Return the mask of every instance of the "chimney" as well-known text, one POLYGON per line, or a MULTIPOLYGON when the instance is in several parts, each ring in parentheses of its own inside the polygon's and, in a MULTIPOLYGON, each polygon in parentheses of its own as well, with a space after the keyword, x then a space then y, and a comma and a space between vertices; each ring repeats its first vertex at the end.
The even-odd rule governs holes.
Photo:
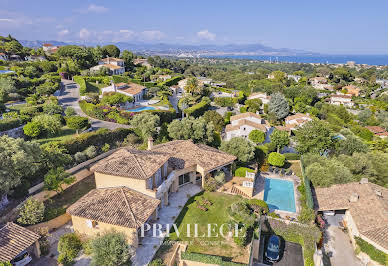
POLYGON ((357 193, 352 193, 352 194, 349 199, 349 202, 353 202, 353 203, 358 201, 359 197, 357 193))
POLYGON ((368 178, 363 178, 360 180, 360 184, 368 184, 368 178))
POLYGON ((146 149, 151 150, 153 147, 153 138, 151 137, 149 138, 148 139, 148 148, 146 149))

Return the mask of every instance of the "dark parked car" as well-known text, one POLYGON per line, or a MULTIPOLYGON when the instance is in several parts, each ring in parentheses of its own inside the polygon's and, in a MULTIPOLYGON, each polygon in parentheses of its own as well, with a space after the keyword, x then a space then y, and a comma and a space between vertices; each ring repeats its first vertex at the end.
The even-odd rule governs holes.
POLYGON ((280 243, 280 239, 279 237, 275 235, 271 235, 268 241, 267 247, 265 252, 265 256, 268 260, 272 262, 277 262, 275 261, 279 260, 280 243))
POLYGON ((235 109, 232 107, 228 106, 227 109, 227 111, 233 111, 235 109))

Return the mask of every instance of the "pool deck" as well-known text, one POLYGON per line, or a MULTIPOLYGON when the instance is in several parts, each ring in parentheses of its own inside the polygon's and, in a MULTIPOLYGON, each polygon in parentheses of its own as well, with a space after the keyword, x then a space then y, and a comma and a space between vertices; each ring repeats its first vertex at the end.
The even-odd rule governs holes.
POLYGON ((258 198, 256 199, 264 200, 265 177, 266 178, 270 178, 284 180, 293 182, 295 203, 296 212, 291 212, 280 210, 275 210, 275 213, 279 214, 282 218, 288 216, 293 218, 297 218, 301 210, 300 200, 300 196, 298 191, 297 188, 300 184, 301 182, 298 176, 293 175, 289 176, 281 176, 278 174, 267 172, 262 172, 256 177, 257 179, 255 184, 255 188, 253 198, 258 198))

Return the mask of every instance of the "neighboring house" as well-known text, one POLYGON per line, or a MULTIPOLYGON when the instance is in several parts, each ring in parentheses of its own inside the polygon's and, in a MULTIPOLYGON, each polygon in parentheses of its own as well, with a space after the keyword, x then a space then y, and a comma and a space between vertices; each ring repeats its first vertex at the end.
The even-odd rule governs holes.
POLYGON ((189 140, 178 140, 153 146, 153 139, 148 139, 148 150, 136 150, 128 148, 122 148, 96 163, 90 169, 95 175, 96 189, 91 191, 66 210, 72 217, 74 230, 82 234, 94 235, 103 231, 114 229, 126 233, 130 244, 136 247, 141 241, 138 234, 138 229, 145 223, 156 220, 158 216, 158 210, 169 204, 169 194, 177 192, 184 184, 192 184, 204 187, 206 177, 215 171, 223 169, 227 176, 231 175, 232 165, 236 157, 203 144, 195 144, 189 140))
POLYGON ((260 115, 249 112, 245 112, 247 113, 242 113, 238 115, 232 116, 230 118, 231 124, 228 124, 225 129, 225 140, 229 140, 235 137, 241 137, 248 138, 249 134, 252 130, 259 130, 266 133, 270 126, 266 120, 262 119, 260 115))
POLYGON ((217 87, 225 87, 226 85, 226 83, 224 82, 211 82, 211 85, 217 87))
POLYGON ((147 59, 134 59, 133 62, 134 65, 138 65, 147 67, 147 69, 151 68, 152 67, 150 63, 149 64, 147 59))
POLYGON ((287 75, 288 80, 289 79, 293 79, 295 82, 299 82, 299 81, 301 77, 302 76, 296 75, 287 75))
POLYGON ((377 84, 381 85, 382 88, 388 88, 388 80, 386 79, 377 79, 376 82, 377 84))
POLYGON ((44 61, 48 60, 44 57, 46 56, 31 55, 29 57, 28 55, 25 59, 28 61, 33 61, 31 62, 40 61, 44 61))
MULTIPOLYGON (((26 228, 10 222, 0 227, 0 262, 9 262, 15 259, 20 254, 26 250, 30 255, 32 254, 39 259, 40 255, 40 246, 38 240, 40 239, 40 235, 31 231, 26 228)), ((26 256, 22 261, 26 262, 26 265, 30 260, 26 256)), ((20 265, 25 265, 24 263, 20 265)))
POLYGON ((134 101, 141 101, 146 93, 146 87, 143 86, 139 84, 133 83, 126 83, 120 82, 122 83, 114 83, 110 86, 101 89, 102 96, 105 93, 112 92, 116 92, 121 93, 125 95, 133 97, 134 101))
POLYGON ((301 126, 307 122, 312 121, 312 119, 309 115, 309 114, 298 113, 293 115, 292 115, 285 118, 285 126, 286 130, 291 131, 289 130, 294 130, 301 126))
POLYGON ((185 79, 178 81, 178 87, 182 88, 183 90, 186 86, 188 81, 188 79, 185 79))
POLYGON ((246 99, 250 100, 255 99, 260 99, 262 101, 263 105, 266 104, 268 104, 270 100, 271 96, 267 96, 267 94, 266 93, 256 92, 258 93, 253 93, 246 99))
POLYGON ((388 137, 388 133, 384 128, 377 126, 366 126, 365 128, 367 129, 376 135, 381 137, 384 138, 388 137))
POLYGON ((275 75, 271 73, 272 74, 268 74, 267 77, 269 79, 275 79, 275 75))
POLYGON ((6 61, 7 59, 8 61, 8 56, 4 53, 0 53, 0 60, 6 61))
POLYGON ((172 76, 170 75, 159 75, 158 78, 159 81, 163 81, 163 82, 168 80, 172 78, 172 76))
POLYGON ((354 79, 355 81, 356 82, 362 84, 367 83, 367 80, 363 78, 359 77, 358 77, 354 79))
POLYGON ((347 85, 349 86, 345 86, 341 88, 345 90, 347 94, 349 94, 353 96, 359 96, 360 90, 359 88, 353 85, 347 85))
POLYGON ((108 68, 111 75, 119 75, 125 73, 124 60, 118 58, 108 57, 99 61, 97 66, 91 67, 90 70, 93 71, 97 71, 101 69, 102 67, 106 67, 108 68))
POLYGON ((313 77, 315 78, 310 78, 309 81, 311 85, 312 86, 316 89, 321 90, 332 90, 335 88, 330 84, 328 84, 328 80, 324 77, 313 77))
POLYGON ((197 79, 200 84, 211 85, 211 84, 213 80, 211 78, 201 77, 197 77, 197 79))
POLYGON ((49 54, 53 54, 54 53, 58 50, 59 46, 55 46, 49 43, 46 43, 42 45, 42 47, 43 51, 49 54))
POLYGON ((343 105, 347 107, 351 107, 355 105, 354 104, 352 101, 352 97, 351 95, 343 94, 335 94, 337 95, 332 95, 329 99, 329 103, 335 105, 343 105))
POLYGON ((321 212, 330 211, 345 211, 344 219, 350 238, 354 244, 354 235, 361 238, 383 252, 388 253, 388 189, 372 183, 369 183, 367 178, 362 178, 360 182, 353 182, 345 184, 334 185, 324 188, 315 188, 316 200, 316 209, 321 212))

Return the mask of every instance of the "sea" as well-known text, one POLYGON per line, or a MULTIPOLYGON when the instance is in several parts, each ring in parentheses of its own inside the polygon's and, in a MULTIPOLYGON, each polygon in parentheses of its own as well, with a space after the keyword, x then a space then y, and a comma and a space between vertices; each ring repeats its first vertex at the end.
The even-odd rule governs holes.
POLYGON ((208 58, 229 58, 240 59, 255 60, 277 62, 283 62, 306 63, 310 63, 333 64, 344 64, 349 61, 353 61, 357 64, 380 65, 388 65, 388 55, 315 55, 277 56, 270 56, 262 55, 264 56, 246 55, 224 55, 220 56, 201 56, 208 58))

